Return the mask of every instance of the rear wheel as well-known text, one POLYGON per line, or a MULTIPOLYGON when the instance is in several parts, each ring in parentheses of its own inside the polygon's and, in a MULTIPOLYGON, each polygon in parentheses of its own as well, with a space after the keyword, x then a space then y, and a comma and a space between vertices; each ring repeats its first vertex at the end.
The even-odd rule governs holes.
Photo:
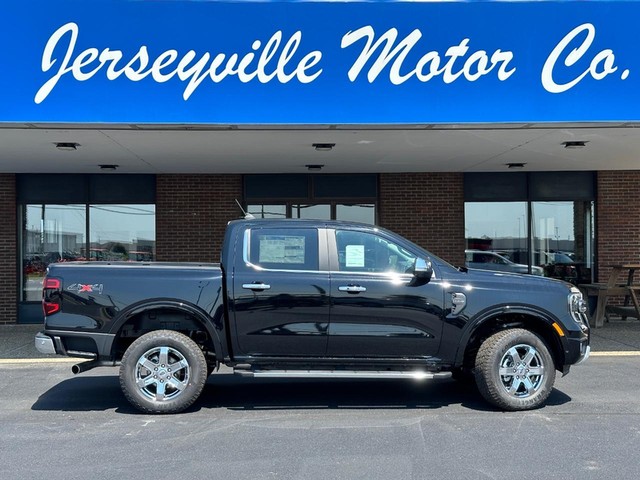
POLYGON ((193 340, 177 331, 159 330, 144 335, 133 342, 123 356, 120 371, 120 382, 124 395, 133 406, 146 413, 176 413, 184 410, 194 403, 201 393, 207 378, 207 364, 203 352, 193 340))
POLYGON ((551 393, 555 379, 555 366, 550 352, 543 340, 531 331, 520 329, 509 329, 495 334, 484 341, 477 354, 475 372, 476 383, 481 394, 489 402, 503 410, 526 410, 541 406, 551 393))

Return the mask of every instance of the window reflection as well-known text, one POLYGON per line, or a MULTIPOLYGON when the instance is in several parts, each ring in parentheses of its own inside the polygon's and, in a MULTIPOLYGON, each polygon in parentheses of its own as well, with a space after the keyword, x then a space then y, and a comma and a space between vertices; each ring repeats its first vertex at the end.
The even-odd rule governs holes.
MULTIPOLYGON (((529 273, 527 253, 528 219, 526 202, 476 202, 465 204, 465 234, 467 246, 466 253, 466 266, 473 268, 479 268, 520 273, 529 273)), ((540 273, 537 269, 534 273, 540 273)))
POLYGON ((375 224, 375 204, 338 204, 336 207, 336 219, 338 220, 351 221, 370 224, 375 224))
POLYGON ((292 218, 306 219, 310 219, 331 220, 331 205, 325 204, 297 204, 291 206, 292 212, 292 218))
POLYGON ((275 205, 257 204, 247 205, 247 213, 251 214, 257 218, 287 218, 286 205, 275 205))
POLYGON ((309 219, 332 220, 330 219, 349 221, 364 223, 374 225, 376 217, 376 207, 375 203, 357 203, 352 204, 342 203, 337 203, 317 204, 309 203, 301 204, 297 203, 291 204, 287 203, 279 204, 256 204, 248 204, 246 211, 257 218, 292 218, 309 219))
POLYGON ((42 282, 48 265, 57 262, 96 260, 150 261, 155 259, 155 205, 83 205, 26 205, 22 207, 21 229, 22 265, 22 282, 21 301, 41 301, 42 282), (87 231, 89 231, 89 242, 87 242, 87 231))
POLYGON ((591 283, 593 259, 593 201, 560 201, 555 202, 471 202, 465 203, 466 265, 472 268, 537 274, 560 279, 573 283, 591 283), (528 216, 529 206, 531 211, 531 223, 528 216))
POLYGON ((155 257, 155 205, 91 205, 89 213, 90 223, 90 259, 101 261, 152 261, 155 257))
POLYGON ((416 257, 402 247, 374 234, 363 232, 337 230, 336 235, 336 243, 338 251, 338 265, 340 271, 384 273, 382 272, 407 273, 412 272, 416 257))
POLYGON ((533 220, 532 225, 532 237, 531 262, 544 269, 545 275, 551 277, 561 279, 575 284, 591 282, 593 257, 592 218, 593 201, 577 201, 575 202, 532 202, 532 209, 533 220))
POLYGON ((46 272, 47 266, 51 263, 86 259, 86 205, 27 205, 24 207, 22 241, 22 300, 29 301, 41 301, 42 280, 46 272))

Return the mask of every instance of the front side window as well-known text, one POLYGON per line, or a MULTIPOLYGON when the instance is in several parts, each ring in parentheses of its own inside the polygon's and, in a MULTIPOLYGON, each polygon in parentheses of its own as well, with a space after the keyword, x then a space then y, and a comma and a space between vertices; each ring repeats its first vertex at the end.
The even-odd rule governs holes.
POLYGON ((386 272, 399 273, 411 273, 416 257, 402 247, 384 238, 374 234, 356 231, 338 230, 336 234, 336 242, 338 253, 338 263, 339 271, 354 272, 365 272, 382 273, 386 272))
POLYGON ((318 233, 316 229, 297 229, 255 229, 250 232, 250 238, 249 261, 254 265, 267 269, 290 270, 318 270, 319 266, 318 251, 318 233))

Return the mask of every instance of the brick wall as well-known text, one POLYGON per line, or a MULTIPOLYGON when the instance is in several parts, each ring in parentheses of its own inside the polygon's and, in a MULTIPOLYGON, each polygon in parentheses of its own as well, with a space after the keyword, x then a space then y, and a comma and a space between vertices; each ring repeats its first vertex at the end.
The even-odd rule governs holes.
POLYGON ((240 217, 241 213, 234 200, 242 201, 242 183, 240 175, 157 175, 156 232, 156 253, 158 261, 176 261, 219 262, 221 245, 227 222, 240 217))
POLYGON ((459 173, 396 173, 380 175, 380 192, 379 221, 380 225, 402 235, 455 265, 464 265, 465 240, 464 235, 464 208, 463 175, 459 173))
POLYGON ((640 263, 640 171, 600 171, 597 176, 598 189, 596 226, 598 275, 598 281, 606 281, 610 272, 608 265, 626 263, 640 263))
POLYGON ((17 294, 18 290, 17 267, 17 239, 15 174, 0 174, 0 224, 2 228, 0 232, 0 324, 17 323, 17 294))

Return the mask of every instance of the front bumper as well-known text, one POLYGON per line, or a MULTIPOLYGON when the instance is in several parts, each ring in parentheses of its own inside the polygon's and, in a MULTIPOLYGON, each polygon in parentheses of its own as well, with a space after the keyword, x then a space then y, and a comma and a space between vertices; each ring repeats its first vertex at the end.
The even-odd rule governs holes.
POLYGON ((591 350, 590 343, 590 331, 588 327, 580 332, 569 332, 566 337, 563 337, 564 341, 564 365, 562 370, 565 375, 569 372, 571 366, 582 364, 589 358, 591 350))
POLYGON ((579 365, 583 363, 589 358, 591 349, 589 344, 588 344, 584 350, 584 351, 579 359, 574 365, 579 365))

